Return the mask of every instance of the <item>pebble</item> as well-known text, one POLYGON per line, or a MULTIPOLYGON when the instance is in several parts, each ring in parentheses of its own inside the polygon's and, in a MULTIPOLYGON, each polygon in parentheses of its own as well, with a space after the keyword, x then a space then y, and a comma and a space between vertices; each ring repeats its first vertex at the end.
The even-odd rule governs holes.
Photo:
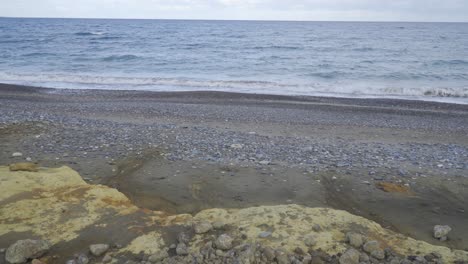
POLYGON ((317 241, 316 242, 316 238, 314 234, 309 234, 304 237, 304 244, 309 247, 311 247, 315 245, 316 245, 317 241))
POLYGON ((176 248, 176 254, 180 256, 188 255, 189 254, 188 249, 188 248, 185 243, 179 243, 176 248))
POLYGON ((232 244, 233 240, 230 236, 226 234, 222 234, 216 239, 215 244, 218 249, 224 250, 228 250, 232 248, 232 244))
POLYGON ((24 155, 20 152, 14 152, 13 154, 12 152, 12 157, 20 157, 24 155))
POLYGON ((271 236, 272 234, 272 232, 262 231, 264 232, 260 232, 258 236, 260 238, 266 238, 271 236))
POLYGON ((107 244, 92 244, 94 245, 90 245, 89 248, 90 252, 95 256, 98 257, 102 255, 109 249, 109 245, 107 244))
POLYGON ((209 232, 212 228, 212 226, 210 222, 206 221, 198 221, 193 224, 194 229, 195 233, 199 234, 203 234, 209 232))

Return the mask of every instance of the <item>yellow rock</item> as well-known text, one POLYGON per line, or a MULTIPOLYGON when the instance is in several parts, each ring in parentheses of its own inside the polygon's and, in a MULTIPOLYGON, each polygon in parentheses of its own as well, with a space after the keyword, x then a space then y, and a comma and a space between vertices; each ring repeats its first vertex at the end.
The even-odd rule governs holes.
MULTIPOLYGON (((139 209, 123 194, 112 188, 100 185, 90 185, 83 181, 78 173, 67 167, 48 169, 41 169, 37 172, 21 171, 11 171, 7 166, 0 166, 0 241, 3 235, 13 232, 29 232, 54 244, 69 241, 80 236, 88 227, 101 228, 122 223, 118 228, 119 235, 130 237, 129 242, 120 249, 119 253, 139 253, 152 254, 167 246, 163 238, 165 228, 179 226, 190 227, 194 221, 204 220, 212 222, 221 222, 227 226, 228 234, 234 238, 244 237, 246 242, 260 242, 264 245, 293 251, 297 246, 307 251, 304 241, 304 235, 312 234, 316 239, 315 249, 320 248, 329 254, 343 253, 346 248, 345 235, 349 230, 359 232, 374 240, 378 240, 384 247, 388 246, 398 253, 405 255, 415 254, 422 255, 434 252, 440 253, 447 264, 459 260, 468 261, 468 252, 434 245, 407 237, 384 228, 372 221, 343 211, 326 208, 311 208, 295 205, 264 206, 241 209, 212 209, 201 211, 193 217, 187 214, 169 215, 164 212, 139 209), (271 236, 259 237, 260 232, 271 232, 271 236), (322 227, 318 232, 312 227, 317 224, 322 227)), ((197 251, 206 242, 207 234, 193 236, 190 246, 191 252, 197 251)))
POLYGON ((37 164, 29 162, 23 162, 19 163, 16 163, 12 164, 11 163, 9 167, 10 171, 21 171, 36 172, 38 171, 38 167, 37 164))

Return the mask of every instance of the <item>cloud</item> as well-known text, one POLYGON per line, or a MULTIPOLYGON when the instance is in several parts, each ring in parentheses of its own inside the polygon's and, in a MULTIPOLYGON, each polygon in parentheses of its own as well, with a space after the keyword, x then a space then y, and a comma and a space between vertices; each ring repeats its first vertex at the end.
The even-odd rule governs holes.
POLYGON ((7 0, 0 0, 0 16, 53 17, 95 17, 118 18, 165 18, 188 19, 258 19, 281 20, 378 20, 430 21, 468 21, 468 2, 464 0, 366 0, 233 0, 83 0, 79 1, 73 0, 17 0, 13 1, 7 0))

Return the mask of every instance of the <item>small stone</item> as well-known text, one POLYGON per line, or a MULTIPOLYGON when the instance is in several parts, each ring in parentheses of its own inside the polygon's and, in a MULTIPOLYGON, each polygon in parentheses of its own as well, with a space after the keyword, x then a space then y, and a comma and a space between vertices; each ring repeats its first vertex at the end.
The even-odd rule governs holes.
POLYGON ((260 232, 258 236, 260 238, 266 238, 271 236, 272 234, 271 232, 263 231, 264 232, 260 232))
POLYGON ((315 245, 316 245, 317 242, 315 236, 313 234, 309 234, 304 237, 304 244, 309 247, 311 247, 315 245))
POLYGON ((261 165, 268 165, 271 163, 269 162, 271 161, 263 160, 258 163, 261 165))
POLYGON ((231 143, 230 148, 237 149, 242 149, 243 147, 243 145, 241 144, 232 144, 231 143))
POLYGON ((33 259, 31 262, 31 264, 45 264, 43 262, 38 259, 33 259))
POLYGON ((38 171, 38 167, 37 164, 28 162, 21 162, 19 163, 10 164, 9 166, 9 170, 12 171, 21 171, 36 172, 38 171))
POLYGON ((433 234, 434 238, 438 239, 442 241, 445 241, 447 238, 448 233, 453 229, 450 226, 446 225, 437 225, 435 226, 434 227, 434 232, 433 234))
POLYGON ((89 259, 87 255, 85 254, 79 254, 76 258, 76 264, 87 264, 89 263, 89 259))
POLYGON ((275 250, 273 248, 266 246, 263 250, 263 254, 266 258, 268 261, 272 262, 274 260, 275 256, 275 250))
POLYGON ((179 243, 176 248, 176 254, 180 256, 184 256, 189 254, 188 249, 188 247, 183 243, 179 243))
POLYGON ((277 250, 275 254, 276 259, 278 264, 290 264, 290 261, 288 256, 286 252, 282 250, 277 250))
POLYGON ((366 253, 362 252, 360 254, 359 261, 361 262, 365 262, 365 263, 369 262, 370 258, 369 257, 366 253))
POLYGON ((193 228, 194 226, 194 229, 195 233, 200 234, 206 233, 210 231, 212 228, 212 226, 210 222, 206 221, 197 221, 199 222, 195 222, 193 228))
POLYGON ((225 255, 225 254, 222 250, 218 249, 215 251, 215 254, 220 257, 224 257, 225 255))
POLYGON ((92 244, 94 245, 90 245, 89 248, 90 252, 95 256, 98 257, 102 255, 109 249, 109 245, 107 244, 92 244))
POLYGON ((220 221, 215 221, 215 223, 214 221, 212 225, 213 227, 213 228, 217 229, 221 229, 225 227, 226 225, 224 222, 220 221))
POLYGON ((190 237, 186 234, 188 233, 182 232, 178 234, 177 240, 179 243, 183 243, 188 244, 190 241, 190 237))
POLYGON ((340 257, 339 262, 341 264, 359 264, 360 256, 360 252, 355 249, 351 248, 352 249, 349 249, 340 257))
POLYGON ((148 258, 148 261, 152 263, 156 263, 163 260, 164 259, 170 256, 169 255, 167 251, 168 250, 162 250, 157 253, 152 255, 148 258))
POLYGON ((364 243, 362 235, 361 235, 357 233, 352 232, 348 232, 346 235, 346 239, 348 243, 352 246, 356 248, 360 248, 363 244, 364 243))
POLYGON ((102 261, 104 263, 108 263, 112 261, 112 256, 110 254, 106 254, 103 258, 102 261))
POLYGON ((24 155, 20 152, 14 152, 12 155, 12 157, 20 157, 24 155))
POLYGON ((222 234, 216 239, 215 244, 218 249, 227 250, 231 249, 232 248, 232 244, 233 240, 230 236, 226 234, 222 234))
POLYGON ((316 232, 321 232, 322 231, 322 227, 318 224, 314 224, 312 227, 312 230, 316 232))
POLYGON ((39 258, 44 255, 48 252, 50 248, 50 244, 46 241, 42 240, 35 240, 28 239, 24 240, 20 240, 13 244, 6 250, 5 259, 8 262, 13 264, 20 263, 24 263, 30 259, 39 258))
POLYGON ((367 242, 366 242, 363 247, 363 250, 368 253, 370 253, 376 250, 380 249, 380 246, 378 241, 372 240, 367 242))
POLYGON ((373 257, 377 259, 381 260, 385 258, 385 252, 381 249, 377 249, 373 251, 369 254, 373 257))

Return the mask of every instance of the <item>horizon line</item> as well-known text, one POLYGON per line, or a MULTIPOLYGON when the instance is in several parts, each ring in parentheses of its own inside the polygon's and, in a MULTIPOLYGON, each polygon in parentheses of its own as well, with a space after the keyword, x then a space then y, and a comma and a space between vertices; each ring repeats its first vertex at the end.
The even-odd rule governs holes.
POLYGON ((18 16, 1 16, 0 14, 0 18, 15 19, 69 19, 108 20, 159 20, 182 21, 232 21, 243 22, 241 21, 250 22, 340 22, 338 23, 346 22, 369 23, 468 23, 468 21, 406 21, 402 20, 398 21, 384 20, 284 20, 262 19, 210 19, 188 18, 187 19, 181 18, 129 18, 107 17, 101 17, 103 18, 95 17, 50 17, 28 16, 24 17, 18 16))

